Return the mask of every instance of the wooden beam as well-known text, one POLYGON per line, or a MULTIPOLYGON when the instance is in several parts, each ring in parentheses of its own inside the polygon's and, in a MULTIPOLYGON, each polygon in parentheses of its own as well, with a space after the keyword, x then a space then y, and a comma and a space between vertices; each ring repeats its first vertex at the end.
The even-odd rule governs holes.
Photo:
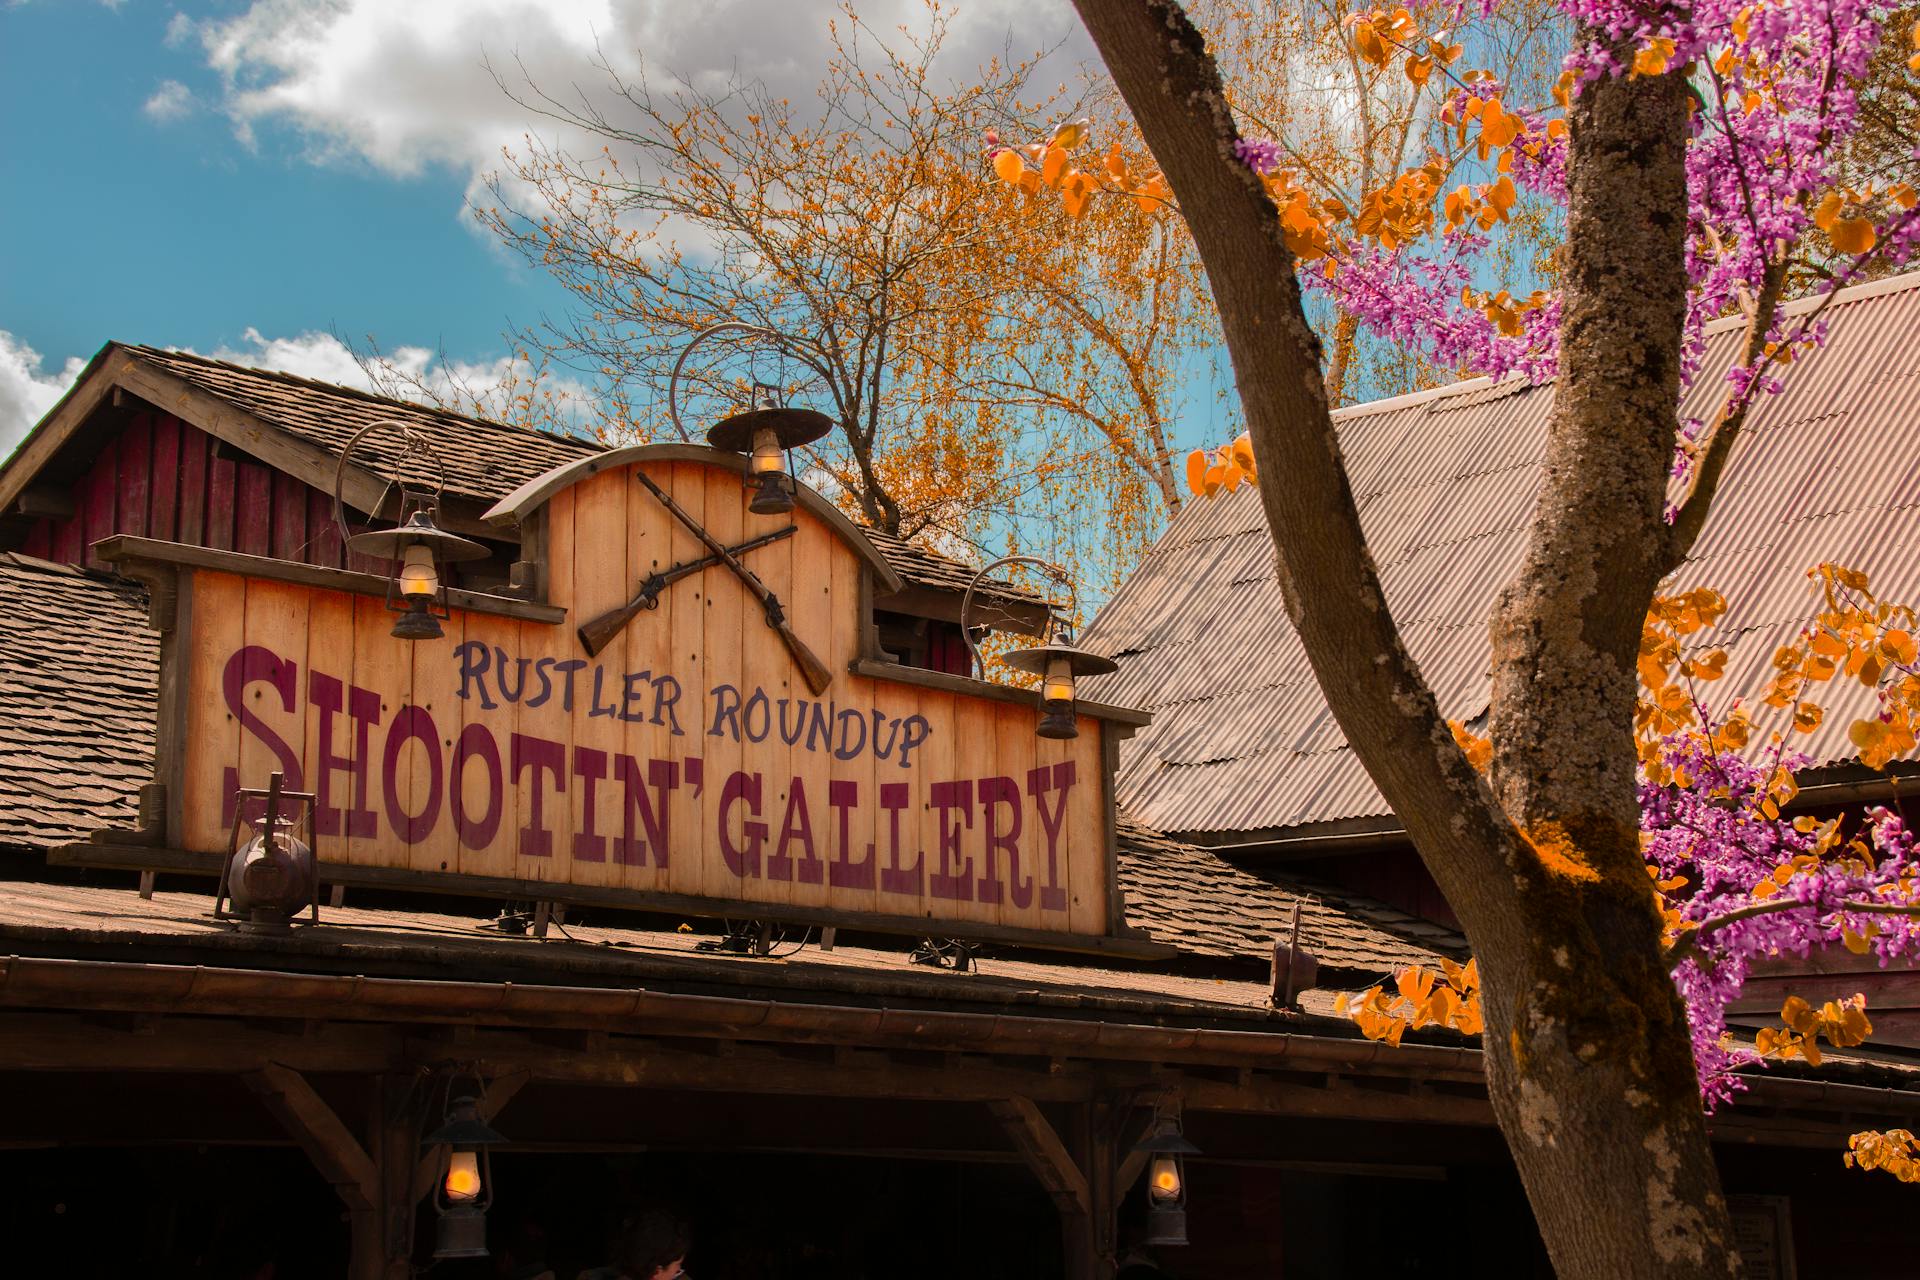
MULTIPOLYGON (((94 543, 95 554, 124 572, 141 566, 186 567, 294 583, 299 585, 385 598, 390 583, 384 576, 158 540, 117 534, 94 543)), ((448 588, 447 603, 453 608, 556 625, 567 617, 566 609, 515 597, 448 588)))
POLYGON ((244 1075, 248 1086, 300 1146, 339 1195, 351 1213, 374 1210, 380 1203, 380 1178, 372 1158, 337 1115, 299 1073, 277 1063, 263 1063, 244 1075))
MULTIPOLYGON (((1038 709, 1038 695, 1034 690, 996 684, 968 677, 903 665, 889 661, 861 658, 851 663, 849 669, 854 674, 885 681, 1029 706, 1038 709)), ((1075 703, 1075 714, 1134 727, 1145 726, 1152 721, 1152 713, 1142 710, 1080 700, 1075 703)))
POLYGON ((58 404, 47 414, 0 469, 0 510, 11 510, 40 472, 102 403, 114 385, 115 377, 132 359, 123 351, 110 345, 102 351, 58 404))
POLYGON ((13 512, 23 517, 63 519, 70 518, 75 514, 75 506, 70 493, 50 486, 33 486, 22 492, 13 504, 13 512))
POLYGON ((1091 1203, 1087 1179, 1035 1102, 1023 1095, 988 1102, 989 1109, 1000 1122, 1032 1171, 1063 1214, 1086 1216, 1090 1213, 1091 1203))

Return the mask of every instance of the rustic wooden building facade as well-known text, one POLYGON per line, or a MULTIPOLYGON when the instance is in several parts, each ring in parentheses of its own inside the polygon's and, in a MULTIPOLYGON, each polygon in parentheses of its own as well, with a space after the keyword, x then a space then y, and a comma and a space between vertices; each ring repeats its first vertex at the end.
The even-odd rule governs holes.
MULTIPOLYGON (((751 559, 833 673, 830 693, 812 696, 730 577, 702 574, 590 663, 572 637, 581 618, 620 602, 643 572, 699 553, 638 481, 645 474, 727 544, 756 533, 728 458, 679 446, 619 452, 172 353, 110 345, 0 473, 0 1117, 0 1206, 35 1267, 71 1274, 236 1275, 270 1255, 282 1276, 406 1276, 432 1246, 428 1131, 456 1078, 484 1086, 482 1110, 513 1142, 497 1153, 496 1229, 539 1221, 559 1265, 593 1263, 608 1219, 643 1198, 675 1199, 693 1212, 697 1275, 1108 1275, 1138 1231, 1142 1134, 1155 1113, 1178 1113, 1191 1141, 1188 1247, 1159 1251, 1173 1276, 1545 1275, 1545 1265, 1486 1103, 1475 1047, 1445 1035, 1388 1050, 1332 1016, 1333 993, 1463 948, 1453 930, 1364 895, 1156 834, 1114 805, 1115 761, 1146 718, 1121 706, 1083 706, 1077 740, 1036 740, 1032 695, 968 679, 952 652, 966 567, 851 526, 822 501, 804 498, 781 550, 751 559), (347 559, 327 510, 340 448, 358 426, 390 416, 430 436, 446 461, 445 523, 491 549, 458 577, 444 639, 407 648, 386 636, 384 565, 347 559), (234 791, 277 771, 316 794, 323 881, 346 896, 284 936, 235 931, 208 910, 234 791), (765 921, 770 955, 711 949, 728 917, 765 921), (1446 1231, 1423 1231, 1405 1205, 1442 1203, 1446 1231)), ((1841 1170, 1836 1151, 1850 1127, 1912 1121, 1920 1101, 1910 1063, 1868 1052, 1809 1074, 1776 1072, 1715 1125, 1730 1183, 1781 1275, 1840 1275, 1792 1224, 1811 1215, 1864 1246, 1889 1229, 1900 1190, 1841 1170)), ((348 460, 346 497, 358 520, 391 515, 379 454, 348 460)), ((1035 632, 1046 604, 1008 585, 991 593, 997 626, 1035 632)))

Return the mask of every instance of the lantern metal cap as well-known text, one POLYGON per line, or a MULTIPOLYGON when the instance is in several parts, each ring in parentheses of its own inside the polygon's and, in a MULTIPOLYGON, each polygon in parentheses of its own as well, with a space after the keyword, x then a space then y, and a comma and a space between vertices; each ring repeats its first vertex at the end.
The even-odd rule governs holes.
POLYGON ((1185 1138, 1178 1126, 1164 1121, 1155 1125, 1131 1150, 1150 1155, 1201 1155, 1201 1150, 1185 1138))
POLYGON ((713 426, 707 433, 708 443, 714 448, 737 453, 751 453, 755 434, 763 430, 773 430, 782 450, 790 450, 819 440, 831 432, 834 420, 815 410, 781 407, 750 409, 731 415, 713 426))
POLYGON ((491 1128, 479 1117, 476 1100, 470 1097, 455 1098, 450 1105, 447 1122, 423 1139, 423 1144, 430 1146, 447 1145, 459 1148, 507 1144, 510 1140, 491 1128))
POLYGON ((1046 644, 1008 652, 1002 659, 1009 667, 1036 675, 1045 675, 1048 666, 1056 660, 1065 659, 1069 664, 1069 671, 1076 677, 1111 674, 1118 670, 1117 664, 1110 659, 1066 644, 1046 644))
POLYGON ((491 554, 490 549, 480 543, 440 529, 425 509, 416 509, 406 523, 392 529, 371 531, 353 535, 345 541, 348 549, 374 558, 400 560, 409 546, 427 545, 438 564, 483 559, 491 554))

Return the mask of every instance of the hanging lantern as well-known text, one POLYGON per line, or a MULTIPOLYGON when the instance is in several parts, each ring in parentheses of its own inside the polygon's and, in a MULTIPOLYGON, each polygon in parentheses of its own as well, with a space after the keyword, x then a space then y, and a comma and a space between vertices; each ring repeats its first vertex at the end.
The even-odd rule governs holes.
POLYGON ((494 1196, 488 1148, 509 1141, 479 1118, 477 1099, 463 1095, 450 1101, 445 1124, 424 1139, 425 1145, 441 1147, 444 1153, 433 1198, 438 1218, 434 1259, 487 1257, 485 1216, 494 1196))
POLYGON ((754 514, 773 515, 792 511, 798 482, 791 474, 790 450, 822 438, 831 431, 834 422, 824 414, 811 410, 782 407, 777 400, 777 388, 755 383, 751 409, 727 417, 708 430, 707 439, 712 448, 748 455, 748 475, 756 489, 747 509, 754 514))
POLYGON ((999 558, 977 570, 962 597, 959 620, 963 636, 983 680, 985 665, 978 648, 975 629, 968 624, 975 593, 993 570, 1012 563, 1035 566, 1072 595, 1064 618, 1049 603, 1043 644, 1005 654, 1002 659, 1008 666, 1041 677, 1040 701, 1042 716, 1035 732, 1043 739, 1073 739, 1079 735, 1074 711, 1077 678, 1117 672, 1117 663, 1074 646, 1071 624, 1066 619, 1078 614, 1077 592, 1070 574, 1060 566, 1036 557, 1014 555, 999 558))
POLYGON ((1074 647, 1070 628, 1063 624, 1055 638, 1049 643, 1008 653, 1003 659, 1010 667, 1041 676, 1040 701, 1042 716, 1036 730, 1038 736, 1051 739, 1073 739, 1079 735, 1074 711, 1076 679, 1080 677, 1109 674, 1118 670, 1117 664, 1106 658, 1074 647))
POLYGON ((1185 1156, 1200 1150, 1183 1137, 1178 1112, 1163 1110, 1156 1114, 1153 1128, 1133 1149, 1148 1156, 1146 1244, 1187 1246, 1185 1156))
POLYGON ((394 561, 397 567, 388 584, 387 608, 400 614, 391 633, 395 638, 410 640, 437 639, 444 635, 439 621, 448 616, 445 587, 438 570, 442 564, 486 558, 491 552, 484 545, 437 528, 429 508, 420 506, 403 524, 393 529, 365 532, 347 538, 347 549, 366 556, 394 561))

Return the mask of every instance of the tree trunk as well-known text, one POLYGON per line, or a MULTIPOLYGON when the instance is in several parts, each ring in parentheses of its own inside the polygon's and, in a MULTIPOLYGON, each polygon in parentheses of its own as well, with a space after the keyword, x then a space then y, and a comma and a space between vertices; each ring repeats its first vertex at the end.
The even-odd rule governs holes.
POLYGON ((1597 81, 1573 105, 1561 352, 1544 479, 1521 572, 1502 594, 1493 623, 1492 778, 1498 800, 1524 841, 1511 876, 1530 928, 1524 936, 1473 938, 1483 974, 1498 974, 1488 993, 1486 1048, 1490 1093, 1538 1215, 1564 1220, 1548 1243, 1564 1275, 1574 1259, 1602 1274, 1734 1275, 1730 1227, 1704 1123, 1684 1012, 1662 957, 1660 921, 1640 850, 1633 719, 1638 690, 1635 660, 1650 600, 1667 566, 1666 485, 1676 440, 1681 335, 1685 312, 1687 90, 1678 75, 1597 81))
POLYGON ((1214 62, 1173 0, 1077 0, 1081 15, 1178 198, 1212 284, 1256 456, 1284 602, 1336 719, 1461 919, 1481 965, 1488 1029, 1484 1040, 1491 1098, 1562 1280, 1662 1280, 1735 1274, 1730 1231, 1701 1114, 1684 1018, 1664 966, 1651 888, 1638 853, 1632 721, 1639 633, 1660 572, 1664 480, 1673 442, 1684 278, 1686 100, 1677 76, 1605 83, 1584 93, 1574 124, 1570 261, 1563 313, 1566 382, 1557 400, 1546 480, 1525 569, 1503 598, 1495 623, 1495 764, 1491 782, 1469 767, 1394 626, 1363 536, 1329 413, 1319 342, 1307 323, 1275 207, 1255 176, 1232 155, 1236 134, 1214 62))

